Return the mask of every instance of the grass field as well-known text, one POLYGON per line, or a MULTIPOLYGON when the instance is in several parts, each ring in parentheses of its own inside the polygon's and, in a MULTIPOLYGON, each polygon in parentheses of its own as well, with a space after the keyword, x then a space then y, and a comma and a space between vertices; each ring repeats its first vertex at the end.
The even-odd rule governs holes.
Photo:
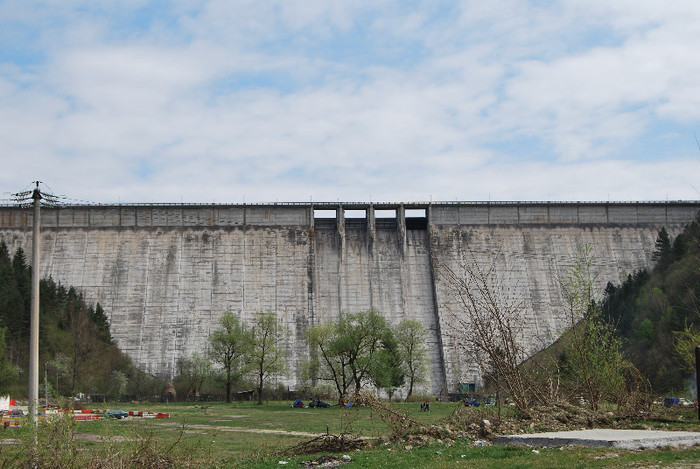
MULTIPOLYGON (((125 410, 150 410, 170 413, 170 419, 141 419, 132 417, 122 420, 106 420, 71 423, 68 428, 52 425, 40 425, 38 440, 45 467, 81 467, 90 457, 104 461, 103 467, 119 467, 108 463, 126 454, 133 455, 131 466, 140 456, 145 462, 143 467, 166 467, 174 461, 176 466, 233 468, 298 467, 300 462, 316 459, 322 455, 294 455, 289 449, 328 431, 333 434, 348 433, 369 438, 370 447, 361 451, 345 451, 352 461, 348 468, 409 468, 420 467, 443 468, 475 467, 484 468, 517 468, 652 467, 700 467, 700 449, 691 448, 675 450, 631 451, 575 448, 534 450, 530 448, 494 446, 477 446, 473 440, 436 441, 426 446, 382 442, 378 438, 391 430, 375 410, 366 407, 315 409, 292 409, 289 402, 271 402, 261 406, 246 402, 230 404, 220 403, 198 404, 185 403, 108 406, 125 410)), ((31 450, 33 439, 30 426, 20 429, 5 429, 1 431, 0 460, 2 467, 21 467, 22 455, 31 450)), ((408 404, 393 404, 395 408, 426 424, 442 424, 459 408, 453 403, 434 404, 430 413, 420 412, 418 403, 408 404)), ((696 431, 700 428, 696 423, 673 423, 673 429, 696 431)), ((494 409, 481 408, 469 410, 486 419, 494 409)), ((698 422, 691 409, 685 421, 698 422)))

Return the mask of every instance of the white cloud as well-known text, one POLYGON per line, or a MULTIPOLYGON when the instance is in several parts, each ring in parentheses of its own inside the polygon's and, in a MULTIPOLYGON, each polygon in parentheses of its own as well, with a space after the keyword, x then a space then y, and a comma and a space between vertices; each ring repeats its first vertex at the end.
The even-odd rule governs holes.
MULTIPOLYGON (((37 29, 37 41, 5 48, 22 51, 0 56, 0 151, 12 171, 0 174, 0 186, 10 191, 39 176, 77 198, 101 201, 165 201, 220 202, 251 201, 345 199, 378 200, 455 199, 546 199, 665 198, 698 198, 691 183, 700 165, 682 141, 699 121, 700 11, 691 1, 664 8, 656 2, 555 2, 547 6, 517 1, 486 2, 466 1, 457 6, 406 6, 401 2, 192 2, 169 6, 155 14, 149 2, 133 0, 122 7, 81 2, 3 3, 0 8, 0 27, 15 31, 37 29), (664 155, 653 155, 661 134, 666 136, 664 155), (635 160, 630 149, 650 149, 635 160), (89 178, 80 176, 89 167, 89 178)), ((0 51, 15 38, 0 32, 0 51)))

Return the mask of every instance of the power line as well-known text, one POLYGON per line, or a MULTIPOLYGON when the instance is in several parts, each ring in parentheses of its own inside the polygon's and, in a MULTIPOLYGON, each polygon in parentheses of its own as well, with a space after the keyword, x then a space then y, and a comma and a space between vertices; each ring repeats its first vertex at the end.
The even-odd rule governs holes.
POLYGON ((30 190, 26 188, 16 193, 10 195, 10 202, 17 204, 21 207, 28 208, 32 206, 35 193, 39 196, 40 202, 41 205, 47 207, 58 207, 66 197, 61 195, 56 195, 50 192, 40 190, 40 184, 47 185, 40 181, 33 181, 35 188, 30 190))

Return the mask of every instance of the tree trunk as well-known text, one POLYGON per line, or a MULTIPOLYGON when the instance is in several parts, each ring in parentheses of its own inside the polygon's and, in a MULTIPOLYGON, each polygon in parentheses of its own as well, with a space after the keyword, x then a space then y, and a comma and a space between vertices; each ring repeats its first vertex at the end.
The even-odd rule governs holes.
POLYGON ((263 399, 262 395, 263 389, 263 374, 262 370, 259 374, 258 393, 258 398, 257 402, 258 406, 263 404, 263 399))
POLYGON ((413 392, 413 379, 411 376, 409 383, 409 387, 407 395, 405 401, 408 402, 413 392))
POLYGON ((231 376, 231 372, 230 367, 227 368, 226 387, 226 401, 227 403, 231 403, 231 376))

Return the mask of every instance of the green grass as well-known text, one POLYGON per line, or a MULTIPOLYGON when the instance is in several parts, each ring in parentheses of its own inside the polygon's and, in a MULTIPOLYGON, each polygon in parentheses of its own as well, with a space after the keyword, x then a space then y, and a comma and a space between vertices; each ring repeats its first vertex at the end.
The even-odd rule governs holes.
MULTIPOLYGON (((642 465, 648 464, 658 467, 680 463, 691 463, 700 461, 700 449, 635 452, 578 448, 554 449, 540 449, 536 454, 531 448, 500 446, 475 447, 472 442, 457 442, 449 447, 437 444, 407 449, 399 445, 390 445, 359 452, 350 452, 353 468, 420 468, 424 467, 437 468, 523 468, 599 468, 642 465)), ((220 467, 237 467, 249 469, 279 466, 279 461, 287 461, 289 466, 298 467, 298 463, 318 458, 318 454, 288 458, 269 456, 252 461, 230 462, 229 466, 220 467)))
MULTIPOLYGON (((315 409, 310 408, 300 409, 292 408, 288 402, 271 402, 261 406, 249 402, 228 404, 222 403, 212 403, 206 409, 190 404, 178 403, 158 406, 159 411, 170 413, 171 417, 168 421, 190 425, 199 424, 252 429, 282 430, 294 432, 321 433, 351 433, 365 436, 378 437, 386 433, 389 428, 372 409, 365 407, 342 408, 337 406, 315 409)), ((434 424, 450 416, 455 410, 457 404, 449 403, 433 405, 430 412, 420 412, 419 403, 396 403, 392 406, 425 424, 434 424)))
MULTIPOLYGON (((304 455, 290 456, 284 451, 312 437, 278 432, 300 432, 317 434, 346 432, 367 437, 379 437, 389 432, 389 426, 370 408, 291 409, 289 402, 271 402, 261 406, 247 403, 210 403, 205 407, 189 403, 149 404, 109 406, 126 410, 152 410, 170 413, 170 419, 130 419, 77 422, 72 430, 79 436, 74 442, 81 454, 99 453, 105 460, 117 454, 135 454, 149 447, 156 454, 167 454, 181 463, 200 467, 245 468, 280 467, 279 461, 288 461, 288 467, 296 467, 299 462, 315 459, 322 455, 304 455)), ((567 449, 541 449, 538 454, 528 447, 475 446, 474 442, 465 439, 425 446, 409 446, 405 444, 385 444, 376 439, 367 450, 348 452, 353 461, 352 468, 409 468, 420 467, 443 468, 477 467, 490 468, 572 468, 638 466, 667 466, 675 464, 700 464, 700 449, 692 448, 679 450, 631 451, 575 448, 567 449)), ((392 406, 426 424, 438 424, 451 416, 455 411, 476 413, 479 418, 494 418, 494 408, 466 409, 456 404, 433 405, 430 413, 420 412, 418 403, 407 404, 399 403, 392 406)), ((11 467, 12 458, 26 449, 26 444, 32 441, 26 428, 21 430, 0 429, 0 439, 21 438, 25 445, 0 445, 0 466, 11 467)), ((697 418, 690 412, 670 415, 665 428, 698 431, 697 418), (686 423, 676 421, 681 414, 686 423)), ((55 434, 40 436, 40 443, 46 453, 65 451, 55 434)))

